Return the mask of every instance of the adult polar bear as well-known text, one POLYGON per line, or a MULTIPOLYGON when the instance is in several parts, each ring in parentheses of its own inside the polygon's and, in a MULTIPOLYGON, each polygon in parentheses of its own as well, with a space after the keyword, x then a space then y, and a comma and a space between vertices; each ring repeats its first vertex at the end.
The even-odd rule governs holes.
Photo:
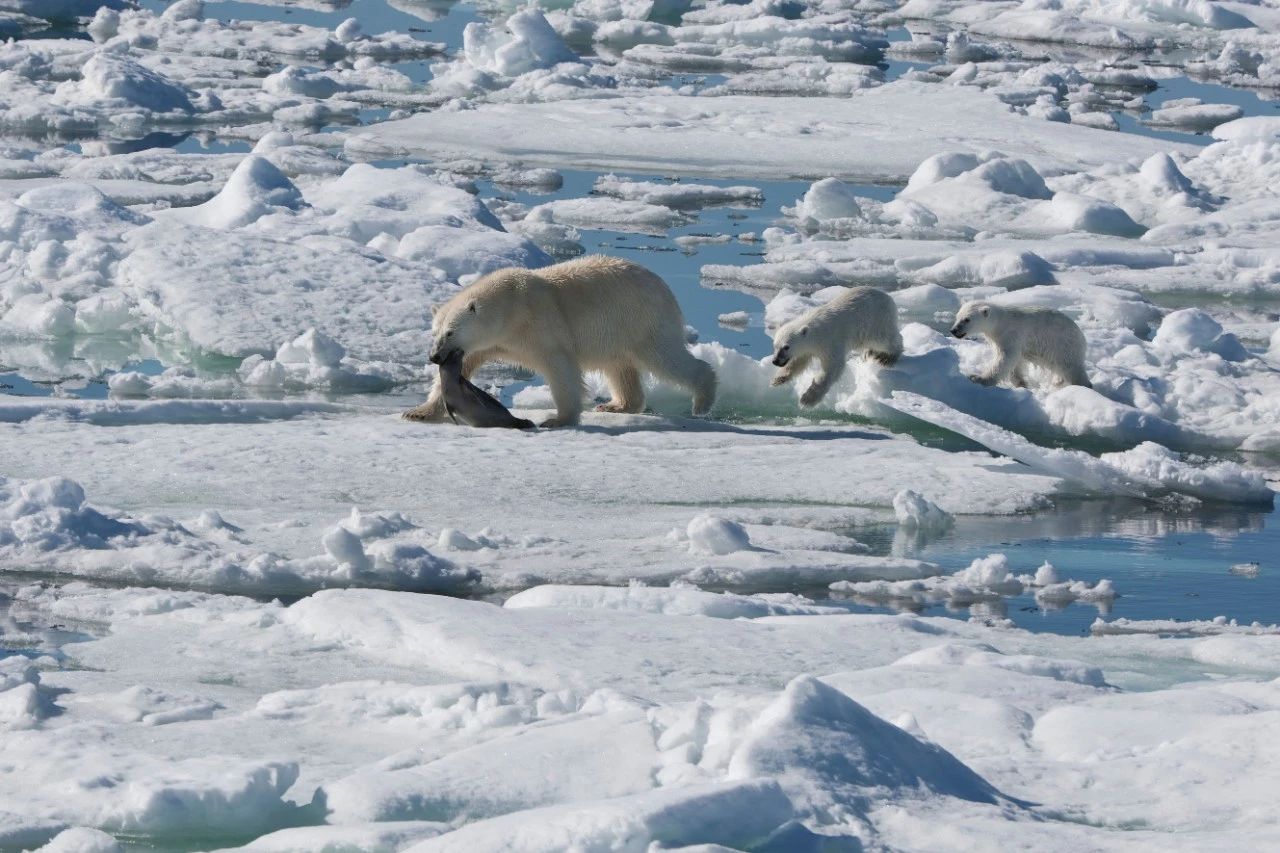
MULTIPOLYGON (((434 312, 431 361, 438 364, 457 349, 463 351, 463 375, 468 377, 483 364, 496 361, 522 366, 546 377, 558 412, 541 426, 550 427, 578 424, 582 410, 584 370, 603 371, 612 392, 612 401, 597 408, 601 411, 638 413, 645 405, 641 374, 646 371, 692 391, 694 414, 707 414, 715 400, 716 376, 711 366, 695 357, 686 349, 684 319, 672 292, 661 278, 638 264, 607 256, 589 256, 534 270, 511 268, 495 271, 470 284, 434 312)), ((407 419, 436 422, 447 418, 438 382, 423 405, 404 413, 407 419)))

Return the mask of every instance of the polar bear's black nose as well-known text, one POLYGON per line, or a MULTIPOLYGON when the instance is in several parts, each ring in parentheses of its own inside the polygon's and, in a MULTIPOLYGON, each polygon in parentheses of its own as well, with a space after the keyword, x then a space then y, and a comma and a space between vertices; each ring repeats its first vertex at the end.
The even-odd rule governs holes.
POLYGON ((775 356, 772 362, 774 366, 781 367, 785 366, 788 360, 785 356, 780 354, 775 356))
POLYGON ((951 329, 951 334, 958 339, 962 339, 966 336, 964 332, 960 327, 956 327, 951 329))

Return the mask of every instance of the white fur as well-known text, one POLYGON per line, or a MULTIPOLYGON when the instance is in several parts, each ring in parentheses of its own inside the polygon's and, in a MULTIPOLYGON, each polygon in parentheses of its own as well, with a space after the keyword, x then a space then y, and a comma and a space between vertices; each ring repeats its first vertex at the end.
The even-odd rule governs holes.
POLYGON ((997 305, 984 301, 966 303, 958 313, 951 332, 958 337, 983 335, 995 350, 996 360, 986 373, 971 378, 987 386, 1010 380, 1019 388, 1028 385, 1025 365, 1034 365, 1052 372, 1061 385, 1079 385, 1091 387, 1085 364, 1087 345, 1084 335, 1074 321, 1060 311, 1044 308, 1026 308, 997 305))
MULTIPOLYGON (((687 351, 682 313, 670 289, 655 273, 626 260, 592 255, 536 270, 512 268, 492 272, 465 288, 436 311, 433 323, 433 358, 455 347, 464 351, 463 374, 468 377, 484 363, 497 361, 525 367, 546 377, 558 412, 543 427, 578 424, 582 409, 583 371, 598 370, 605 374, 613 399, 600 410, 637 413, 645 405, 640 375, 647 371, 692 391, 694 414, 705 414, 715 401, 716 379, 713 369, 687 351)), ((446 417, 438 387, 433 389, 426 403, 404 414, 413 420, 440 421, 446 417)))
POLYGON ((896 304, 890 296, 879 290, 867 287, 854 287, 829 302, 781 326, 774 335, 774 364, 780 367, 772 381, 773 386, 792 380, 816 360, 820 369, 810 385, 803 393, 799 402, 805 406, 815 406, 844 372, 849 352, 860 351, 884 364, 893 364, 902 354, 903 343, 899 329, 896 304))

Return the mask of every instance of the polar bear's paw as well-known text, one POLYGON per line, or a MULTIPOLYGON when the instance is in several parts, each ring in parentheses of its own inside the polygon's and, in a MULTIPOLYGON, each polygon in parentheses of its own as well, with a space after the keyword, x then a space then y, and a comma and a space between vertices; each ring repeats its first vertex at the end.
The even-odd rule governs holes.
POLYGON ((557 416, 553 416, 543 421, 539 426, 543 429, 549 429, 553 428, 577 426, 579 420, 557 416))
POLYGON ((438 423, 444 421, 442 407, 436 406, 426 403, 406 411, 401 414, 401 418, 405 420, 426 423, 438 423))
POLYGON ((800 400, 801 405, 807 407, 813 407, 822 399, 825 394, 825 389, 815 387, 811 386, 801 395, 800 400))

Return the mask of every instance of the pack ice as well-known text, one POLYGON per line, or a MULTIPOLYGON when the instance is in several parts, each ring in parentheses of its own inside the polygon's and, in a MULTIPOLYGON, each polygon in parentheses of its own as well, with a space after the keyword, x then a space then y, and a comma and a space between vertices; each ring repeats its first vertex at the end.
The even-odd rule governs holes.
MULTIPOLYGON (((1124 503, 1174 515, 1172 529, 1204 508, 1260 516, 1272 507, 1280 442, 1280 337, 1275 310, 1280 124, 1241 93, 1280 85, 1280 13, 1267 4, 1200 0, 910 0, 906 2, 589 0, 451 6, 432 2, 0 0, 0 582, 0 850, 655 850, 1280 849, 1273 791, 1280 785, 1280 626, 1207 611, 1190 620, 1135 617, 1126 565, 1084 574, 1072 553, 1031 561, 1009 539, 959 556, 960 533, 1029 513, 1051 522, 1066 504, 1124 503), (692 322, 691 351, 717 370, 720 403, 710 419, 687 418, 687 394, 650 386, 646 414, 587 413, 578 430, 488 431, 399 419, 430 387, 431 309, 491 270, 539 267, 604 244, 664 271, 692 322), (800 412, 795 387, 773 387, 765 334, 857 285, 892 292, 906 351, 892 367, 852 360, 819 408, 800 412), (988 387, 971 381, 994 357, 987 343, 945 334, 963 303, 1063 310, 1084 330, 1091 386, 988 387), (1020 607, 1087 615, 1076 637, 1017 628, 1020 607)), ((553 405, 541 377, 497 365, 472 377, 533 418, 553 405)), ((1226 556, 1221 580, 1255 584, 1275 567, 1226 556)), ((608 396, 602 376, 587 376, 586 399, 608 396)))

